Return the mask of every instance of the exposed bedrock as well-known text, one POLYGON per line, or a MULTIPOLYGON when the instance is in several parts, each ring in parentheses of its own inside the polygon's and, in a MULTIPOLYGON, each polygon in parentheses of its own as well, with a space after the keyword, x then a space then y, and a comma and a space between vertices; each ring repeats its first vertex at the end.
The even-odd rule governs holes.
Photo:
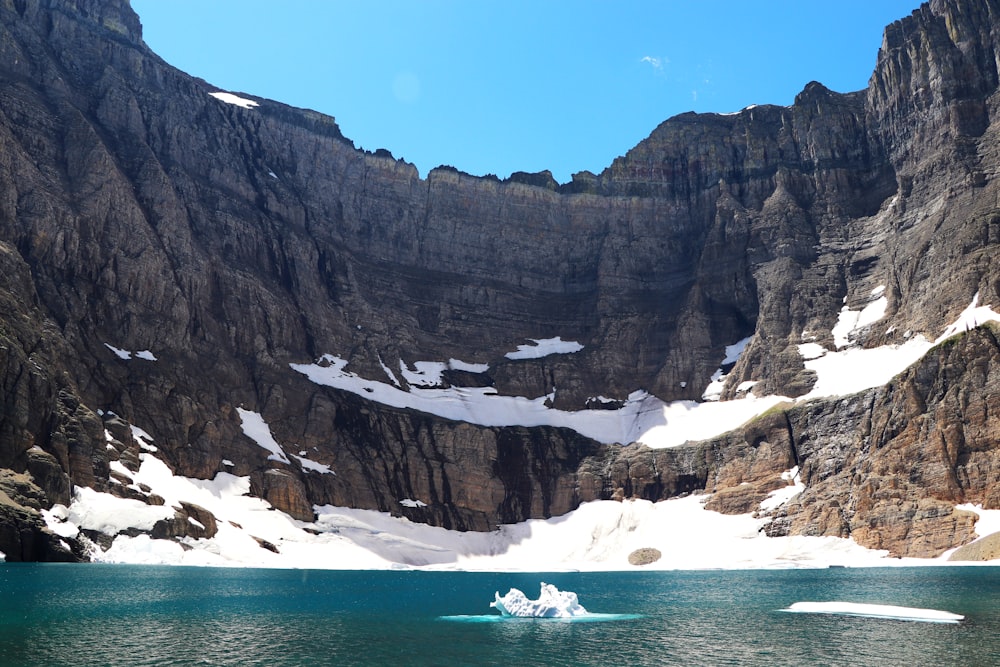
POLYGON ((983 326, 933 348, 922 360, 883 387, 839 399, 781 406, 722 437, 673 449, 653 450, 641 446, 616 450, 605 459, 587 459, 580 470, 581 489, 599 490, 597 498, 638 497, 656 501, 687 492, 707 490, 706 507, 725 513, 755 512, 769 493, 791 483, 781 474, 797 465, 804 490, 790 502, 772 513, 772 520, 765 528, 769 535, 828 535, 851 538, 868 548, 888 550, 894 556, 932 557, 975 538, 975 513, 954 509, 957 504, 970 503, 997 510, 1000 502, 1000 327, 983 326))

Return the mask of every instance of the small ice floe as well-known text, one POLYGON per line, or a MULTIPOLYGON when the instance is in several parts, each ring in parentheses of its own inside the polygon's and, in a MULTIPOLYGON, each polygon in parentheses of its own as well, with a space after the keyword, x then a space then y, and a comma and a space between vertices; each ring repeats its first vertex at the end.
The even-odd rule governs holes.
POLYGON ((501 597, 499 592, 495 592, 495 601, 489 604, 496 609, 504 616, 540 618, 569 618, 589 615, 587 611, 578 601, 577 594, 570 591, 559 591, 555 586, 542 582, 539 598, 535 600, 528 599, 523 592, 515 588, 511 588, 505 596, 501 597))
POLYGON ((796 613, 831 614, 884 619, 941 623, 958 623, 963 620, 965 616, 945 611, 900 606, 836 601, 827 602, 797 602, 780 611, 796 613))

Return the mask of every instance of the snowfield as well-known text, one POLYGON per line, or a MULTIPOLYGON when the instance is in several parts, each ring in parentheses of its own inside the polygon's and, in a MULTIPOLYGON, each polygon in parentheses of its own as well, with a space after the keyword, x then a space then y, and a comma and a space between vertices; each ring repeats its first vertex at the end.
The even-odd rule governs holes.
MULTIPOLYGON (((441 371, 462 362, 415 362, 415 372, 400 364, 410 386, 408 391, 399 385, 365 379, 348 370, 349 360, 328 353, 312 364, 291 364, 291 368, 318 384, 337 388, 385 405, 422 411, 447 419, 485 426, 564 426, 605 444, 640 442, 652 448, 674 447, 686 442, 710 438, 733 429, 782 402, 793 402, 790 398, 778 395, 757 397, 753 392, 753 382, 745 383, 743 397, 723 402, 718 400, 726 377, 721 367, 736 363, 750 339, 746 338, 727 347, 719 368, 705 383, 703 402, 677 401, 668 404, 640 389, 629 395, 620 409, 565 411, 549 407, 559 387, 547 395, 534 398, 499 395, 493 387, 441 387, 441 371)), ((816 371, 818 379, 812 390, 797 401, 845 395, 883 385, 922 357, 930 349, 947 338, 989 321, 1000 321, 1000 316, 988 306, 978 306, 978 293, 964 311, 933 343, 918 335, 909 338, 904 344, 865 349, 852 343, 857 333, 875 325, 884 315, 887 301, 881 286, 872 291, 873 301, 859 312, 844 308, 834 329, 837 350, 828 350, 813 342, 798 345, 806 368, 816 371)), ((540 355, 573 353, 583 346, 556 338, 534 340, 535 346, 520 346, 520 353, 507 353, 509 359, 535 358, 540 355)), ((464 364, 485 370, 489 366, 464 364)))
MULTIPOLYGON (((847 539, 828 537, 766 537, 760 530, 767 520, 750 515, 727 516, 703 508, 707 496, 695 495, 655 503, 640 500, 590 502, 564 516, 501 526, 489 533, 451 531, 368 510, 315 506, 316 522, 297 521, 258 498, 249 497, 249 478, 219 472, 212 481, 173 476, 165 464, 150 453, 144 453, 139 471, 132 476, 135 484, 147 484, 167 501, 164 506, 154 506, 77 486, 71 507, 56 506, 44 514, 50 527, 62 537, 75 537, 81 527, 117 536, 106 553, 94 548, 92 556, 98 562, 326 569, 388 569, 411 568, 488 571, 609 571, 638 569, 627 562, 630 552, 647 546, 661 550, 662 559, 641 569, 735 569, 846 566, 943 565, 948 553, 937 559, 890 559, 885 552, 868 550, 847 539), (218 535, 209 539, 154 540, 145 535, 133 537, 118 533, 132 527, 149 530, 158 519, 168 518, 181 500, 205 507, 218 518, 218 535), (259 539, 276 546, 279 554, 261 547, 259 539)), ((788 501, 801 487, 788 472, 789 486, 763 502, 770 506, 788 501)), ((969 507, 981 515, 979 526, 991 528, 1000 524, 1000 511, 969 507)))
MULTIPOLYGON (((886 552, 869 550, 846 538, 796 536, 768 538, 760 531, 768 520, 754 513, 730 517, 704 509, 705 495, 692 495, 655 503, 639 500, 590 502, 563 516, 500 526, 488 533, 450 531, 374 511, 315 505, 315 522, 298 521, 249 495, 250 479, 220 472, 211 481, 176 477, 158 457, 154 437, 136 426, 132 429, 143 448, 139 470, 135 474, 116 461, 112 470, 164 498, 164 506, 154 506, 77 486, 70 507, 58 505, 43 513, 50 528, 62 537, 77 537, 81 528, 116 536, 107 552, 93 546, 92 559, 103 562, 336 569, 418 568, 499 571, 631 570, 628 555, 639 548, 656 548, 663 557, 642 569, 764 568, 944 564, 951 551, 936 559, 889 559, 886 552), (146 535, 131 537, 122 533, 131 527, 149 531, 159 519, 170 518, 181 500, 204 507, 218 518, 218 534, 208 539, 155 540, 146 535)), ((410 390, 403 390, 392 372, 383 364, 392 384, 364 379, 346 370, 347 361, 329 354, 316 363, 291 366, 314 382, 346 390, 382 404, 421 410, 443 417, 484 425, 566 426, 606 443, 639 441, 654 447, 668 447, 726 432, 787 398, 778 396, 755 397, 750 389, 741 400, 664 403, 639 389, 618 410, 558 411, 547 406, 551 395, 533 399, 497 395, 494 389, 439 387, 442 370, 449 368, 485 373, 487 365, 462 362, 400 364, 410 390)), ((799 345, 806 366, 818 372, 816 387, 801 400, 845 394, 880 385, 920 358, 935 343, 1000 316, 976 298, 934 343, 915 336, 902 345, 863 350, 850 343, 860 328, 874 326, 884 313, 883 295, 876 289, 871 304, 860 312, 842 311, 836 334, 838 350, 828 350, 812 342, 799 345)), ((244 433, 280 463, 290 459, 260 414, 239 407, 244 433)), ((775 510, 804 489, 795 468, 782 475, 789 484, 761 502, 760 512, 775 510)), ((572 354, 576 345, 557 338, 536 340, 524 354, 572 354)), ((1000 511, 962 505, 980 516, 976 529, 981 537, 1000 530, 1000 511)), ((736 361, 748 340, 729 346, 719 368, 736 361)), ((337 473, 299 453, 297 460, 320 473, 337 473)), ((418 510, 427 505, 419 499, 399 498, 400 505, 418 510)), ((708 387, 718 384, 719 376, 704 380, 708 387)))

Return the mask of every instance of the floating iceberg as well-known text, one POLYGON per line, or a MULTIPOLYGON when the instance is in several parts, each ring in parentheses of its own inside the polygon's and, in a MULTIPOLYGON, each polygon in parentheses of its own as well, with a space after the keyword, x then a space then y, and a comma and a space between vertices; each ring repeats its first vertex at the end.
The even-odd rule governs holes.
POLYGON ((782 610, 787 612, 802 613, 835 614, 853 616, 900 620, 945 623, 957 623, 963 620, 965 616, 945 611, 898 606, 832 601, 830 602, 797 602, 782 610))
POLYGON ((523 592, 512 587, 507 594, 501 597, 499 592, 495 592, 495 600, 489 604, 501 614, 440 616, 441 620, 460 622, 487 623, 520 622, 515 619, 556 619, 568 622, 592 622, 627 621, 642 618, 640 614, 589 613, 579 602, 576 593, 568 591, 559 591, 555 586, 542 582, 539 598, 535 600, 528 599, 523 592))
POLYGON ((579 604, 577 594, 570 591, 559 591, 555 586, 542 582, 539 598, 535 600, 528 599, 523 592, 515 588, 511 588, 505 596, 501 597, 499 592, 495 592, 495 600, 489 605, 495 608, 504 616, 546 618, 569 618, 589 615, 587 610, 579 604))

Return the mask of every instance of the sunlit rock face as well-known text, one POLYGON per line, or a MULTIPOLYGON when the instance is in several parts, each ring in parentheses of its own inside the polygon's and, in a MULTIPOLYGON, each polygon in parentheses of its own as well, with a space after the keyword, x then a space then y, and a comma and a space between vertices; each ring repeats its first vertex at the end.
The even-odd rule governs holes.
MULTIPOLYGON (((607 481, 620 495, 659 500, 701 488, 712 492, 705 507, 730 515, 757 511, 770 494, 793 483, 786 471, 797 465, 803 491, 771 513, 767 534, 851 537, 862 546, 888 551, 895 556, 933 557, 975 538, 975 513, 954 507, 966 503, 999 510, 995 472, 1000 464, 1000 418, 1000 328, 989 324, 935 346, 923 359, 884 386, 841 398, 780 407, 725 435, 677 449, 624 448, 614 458, 600 462, 607 481)), ((588 480, 598 462, 588 459, 580 477, 588 480)))
MULTIPOLYGON (((995 357, 982 331, 913 368, 904 379, 854 397, 793 405, 729 433, 671 449, 621 448, 644 432, 636 417, 650 401, 700 401, 718 369, 718 398, 804 396, 820 385, 801 346, 869 348, 937 337, 971 301, 1000 305, 1000 210, 996 209, 998 4, 992 0, 936 1, 889 27, 868 89, 842 95, 810 82, 790 107, 757 106, 729 115, 682 115, 668 120, 600 174, 581 173, 561 186, 544 173, 480 179, 443 166, 425 175, 384 151, 359 152, 330 117, 215 88, 170 67, 144 46, 138 19, 124 0, 0 0, 0 465, 41 489, 40 506, 70 502, 74 485, 155 503, 125 475, 146 455, 159 457, 178 475, 208 480, 221 471, 250 479, 250 492, 304 522, 318 504, 376 509, 455 529, 491 530, 499 523, 563 514, 587 500, 712 492, 714 510, 745 513, 788 483, 780 474, 798 465, 806 491, 777 512, 771 531, 845 536, 902 555, 933 555, 972 538, 971 518, 950 509, 962 501, 995 506, 995 357), (320 383, 294 368, 343 360, 349 388, 320 383), (259 413, 280 456, 246 433, 245 411, 259 413), (865 326, 840 327, 843 314, 879 311, 865 326), (724 364, 727 347, 747 339, 737 361, 724 364), (609 416, 622 422, 621 437, 604 436, 609 416), (563 416, 585 410, 590 431, 563 416)), ((10 558, 48 558, 61 547, 13 496, 0 549, 10 558)), ((183 509, 164 532, 192 532, 183 509)))

